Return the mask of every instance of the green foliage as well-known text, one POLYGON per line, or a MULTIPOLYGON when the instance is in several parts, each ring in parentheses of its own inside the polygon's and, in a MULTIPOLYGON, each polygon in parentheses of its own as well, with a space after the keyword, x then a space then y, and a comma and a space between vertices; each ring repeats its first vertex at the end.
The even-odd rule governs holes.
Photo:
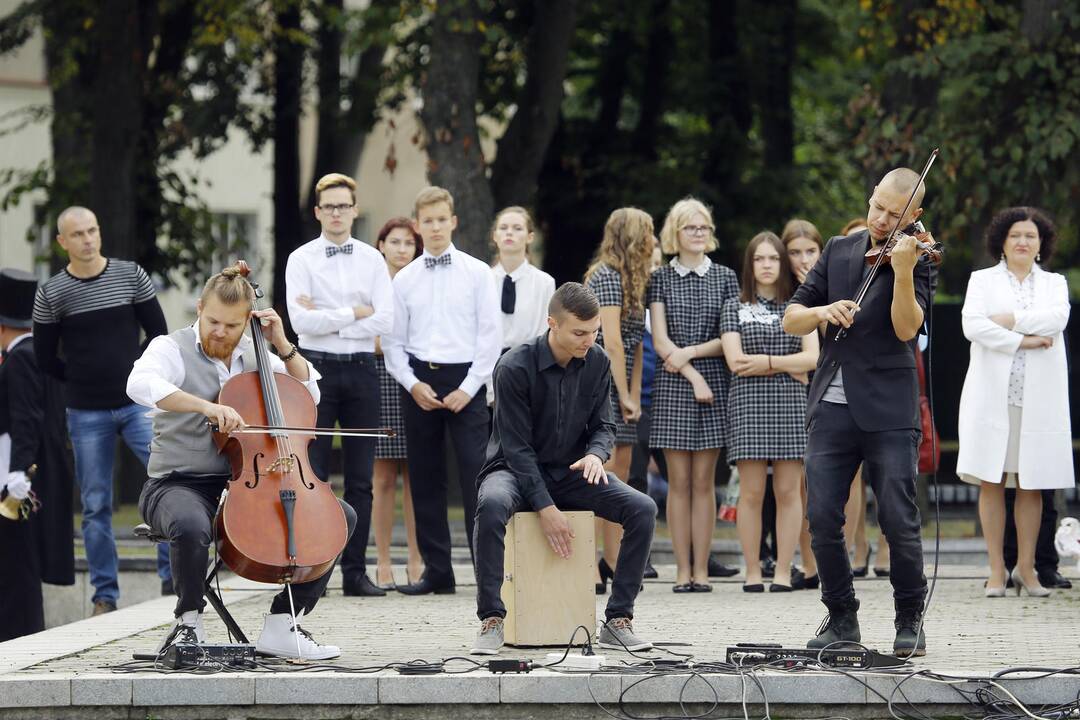
MULTIPOLYGON (((1054 4, 989 2, 942 2, 916 16, 915 53, 884 59, 885 75, 929 90, 921 104, 889 113, 880 104, 883 82, 868 89, 852 120, 866 151, 862 161, 867 168, 902 163, 917 166, 933 147, 941 147, 941 158, 928 184, 927 223, 949 250, 942 274, 946 291, 962 294, 969 270, 989 263, 982 249, 982 231, 996 211, 1012 205, 1036 205, 1054 214, 1060 231, 1056 267, 1075 268, 1080 262, 1077 236, 1078 217, 1076 200, 1080 190, 1077 146, 1080 141, 1080 5, 1061 2, 1043 25, 1023 14, 1054 4)), ((882 2, 875 17, 865 19, 864 35, 870 44, 883 45, 868 27, 899 27, 902 19, 891 14, 892 7, 882 2)), ((861 50, 870 59, 875 52, 866 46, 861 50)), ((1080 286, 1072 283, 1073 294, 1080 294, 1080 286)))

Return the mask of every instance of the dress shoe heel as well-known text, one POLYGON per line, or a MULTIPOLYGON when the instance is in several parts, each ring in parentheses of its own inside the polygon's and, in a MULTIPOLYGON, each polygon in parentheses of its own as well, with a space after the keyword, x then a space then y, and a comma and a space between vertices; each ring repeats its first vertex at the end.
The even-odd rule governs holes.
POLYGON ((1005 586, 999 587, 986 586, 984 591, 987 598, 1000 598, 1005 597, 1006 593, 1005 586))
POLYGON ((1016 587, 1018 596, 1025 592, 1031 597, 1041 598, 1050 596, 1052 594, 1050 590, 1040 585, 1029 586, 1025 584, 1019 572, 1018 567, 1014 567, 1011 573, 1011 579, 1016 587))
POLYGON ((867 576, 869 569, 870 559, 873 552, 873 547, 869 543, 867 546, 867 551, 864 562, 861 566, 852 568, 852 573, 854 577, 862 578, 867 576))

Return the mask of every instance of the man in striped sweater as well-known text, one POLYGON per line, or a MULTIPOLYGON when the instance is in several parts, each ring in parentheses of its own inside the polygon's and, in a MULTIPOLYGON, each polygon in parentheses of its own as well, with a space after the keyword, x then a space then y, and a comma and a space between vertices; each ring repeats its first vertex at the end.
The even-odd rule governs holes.
MULTIPOLYGON (((120 436, 143 464, 147 464, 152 431, 145 409, 132 402, 126 393, 126 380, 141 351, 140 331, 145 332, 147 341, 168 331, 150 276, 135 262, 103 257, 101 253, 101 235, 96 216, 87 208, 74 206, 63 211, 58 218, 58 242, 69 255, 69 265, 39 288, 33 310, 34 349, 41 369, 66 382, 67 425, 74 452, 76 479, 80 487, 83 511, 82 530, 93 590, 93 615, 114 611, 119 597, 117 552, 112 530, 112 495, 116 437, 120 436)), ((167 549, 159 546, 158 563, 164 589, 171 586, 167 549)))

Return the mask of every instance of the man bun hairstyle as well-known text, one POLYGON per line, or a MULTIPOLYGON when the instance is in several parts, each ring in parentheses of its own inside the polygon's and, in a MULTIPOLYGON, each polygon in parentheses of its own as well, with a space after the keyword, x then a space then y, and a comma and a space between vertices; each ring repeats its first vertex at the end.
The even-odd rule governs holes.
POLYGON ((250 304, 255 300, 254 290, 242 273, 238 265, 234 265, 226 268, 209 278, 205 284, 199 300, 204 306, 211 295, 217 297, 223 304, 232 305, 242 302, 250 304))
POLYGON ((599 315, 600 305, 596 295, 589 289, 580 283, 576 282, 567 282, 560 286, 556 291, 549 302, 548 311, 549 316, 558 317, 568 313, 579 320, 585 321, 593 319, 599 315))

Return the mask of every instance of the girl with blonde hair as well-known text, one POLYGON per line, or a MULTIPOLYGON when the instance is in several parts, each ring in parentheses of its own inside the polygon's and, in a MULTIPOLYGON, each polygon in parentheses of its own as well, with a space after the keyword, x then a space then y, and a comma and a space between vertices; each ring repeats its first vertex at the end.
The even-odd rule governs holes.
MULTIPOLYGON (((616 427, 615 448, 606 468, 623 481, 628 477, 633 447, 636 441, 636 423, 641 414, 642 342, 644 331, 645 297, 655 239, 652 218, 642 210, 627 207, 613 211, 606 222, 602 242, 584 278, 584 284, 596 294, 600 304, 601 330, 598 340, 610 358, 612 379, 611 400, 616 427)), ((597 594, 605 593, 607 580, 613 577, 621 539, 621 526, 597 519, 597 538, 603 537, 603 555, 598 564, 597 594)))
POLYGON ((661 234, 662 251, 675 257, 652 275, 648 293, 654 347, 664 366, 655 379, 649 446, 664 449, 669 486, 667 517, 677 567, 674 593, 711 591, 708 581, 708 560, 716 516, 714 476, 720 449, 725 445, 727 377, 721 357, 720 325, 722 308, 728 299, 738 297, 738 281, 733 269, 712 262, 706 253, 717 249, 711 213, 700 201, 689 197, 676 203, 668 213, 661 234))

